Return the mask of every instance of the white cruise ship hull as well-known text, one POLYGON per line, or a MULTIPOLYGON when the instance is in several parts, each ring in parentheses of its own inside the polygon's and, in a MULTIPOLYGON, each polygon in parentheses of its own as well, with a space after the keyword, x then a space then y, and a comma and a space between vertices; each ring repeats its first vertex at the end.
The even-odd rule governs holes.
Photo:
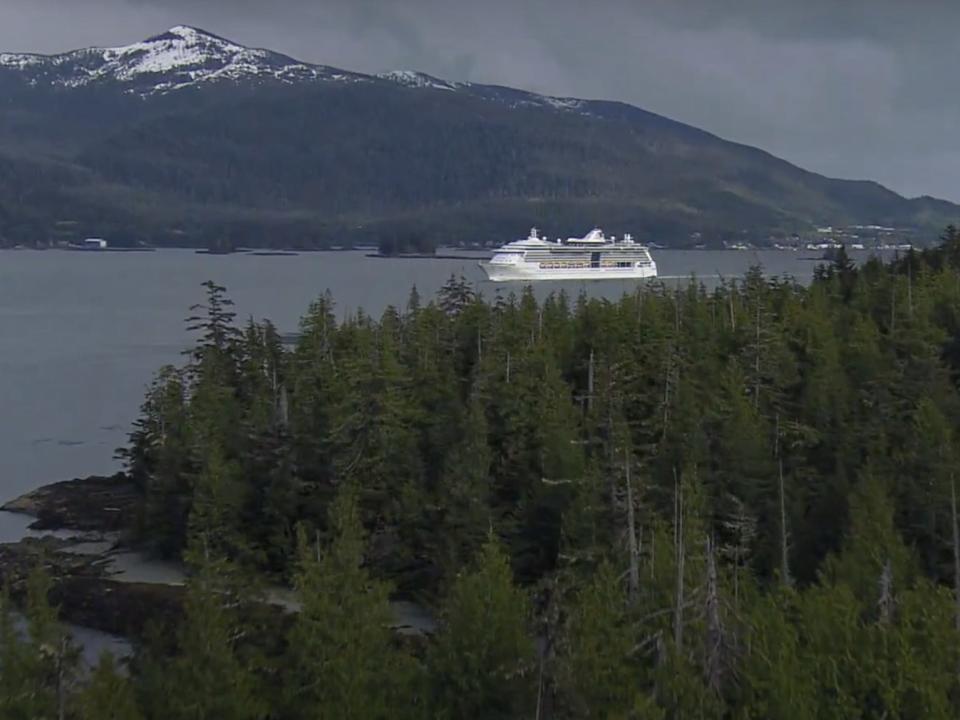
POLYGON ((491 282, 566 281, 620 279, 641 279, 657 277, 657 270, 655 262, 645 266, 625 268, 613 267, 559 268, 542 268, 532 263, 494 263, 486 261, 478 263, 491 282))

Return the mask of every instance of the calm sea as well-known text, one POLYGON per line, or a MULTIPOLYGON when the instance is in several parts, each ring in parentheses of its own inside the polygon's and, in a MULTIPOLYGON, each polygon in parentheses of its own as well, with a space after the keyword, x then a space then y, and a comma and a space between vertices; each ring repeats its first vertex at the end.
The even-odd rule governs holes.
MULTIPOLYGON (((356 252, 307 253, 295 256, 202 255, 189 251, 168 250, 151 253, 103 253, 14 251, 0 252, 0 500, 11 498, 42 484, 88 474, 109 473, 119 468, 112 451, 123 443, 147 385, 160 365, 178 362, 191 339, 183 324, 191 305, 203 300, 202 282, 210 279, 227 287, 240 318, 270 318, 281 331, 294 331, 309 303, 325 290, 331 290, 342 314, 362 309, 377 316, 389 304, 403 306, 414 284, 423 298, 435 293, 453 273, 462 273, 487 296, 520 288, 487 283, 474 260, 378 259, 356 252)), ((659 251, 654 254, 662 276, 734 277, 759 262, 769 274, 809 279, 815 263, 802 258, 813 253, 725 251, 659 251)), ((538 295, 562 287, 574 295, 581 291, 616 298, 636 286, 633 282, 538 283, 538 295)))

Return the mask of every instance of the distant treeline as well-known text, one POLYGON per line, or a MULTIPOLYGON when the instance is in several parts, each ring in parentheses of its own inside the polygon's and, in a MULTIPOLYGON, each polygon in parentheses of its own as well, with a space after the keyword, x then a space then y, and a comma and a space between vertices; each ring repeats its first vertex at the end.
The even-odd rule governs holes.
POLYGON ((767 154, 623 104, 591 101, 576 112, 531 105, 509 88, 463 88, 455 92, 400 87, 391 82, 218 86, 141 97, 122 85, 68 90, 28 84, 16 72, 0 70, 0 246, 49 243, 65 238, 104 237, 114 245, 283 247, 300 248, 406 242, 405 237, 416 235, 424 247, 506 241, 537 225, 553 236, 582 234, 598 223, 612 234, 673 245, 751 241, 757 243, 824 225, 877 224, 916 229, 919 240, 929 240, 958 213, 958 206, 930 198, 906 199, 874 183, 833 180, 800 169, 767 154))

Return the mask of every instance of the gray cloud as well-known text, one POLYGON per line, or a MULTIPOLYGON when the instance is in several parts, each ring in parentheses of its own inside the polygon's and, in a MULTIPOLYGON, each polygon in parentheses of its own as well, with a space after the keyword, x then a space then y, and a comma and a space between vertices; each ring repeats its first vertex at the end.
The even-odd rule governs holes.
POLYGON ((127 44, 181 22, 197 25, 245 44, 269 47, 309 61, 369 72, 400 68, 421 70, 445 78, 505 84, 553 94, 622 100, 771 152, 812 170, 835 176, 875 179, 905 194, 931 194, 960 201, 960 97, 954 80, 960 57, 955 28, 960 27, 960 4, 925 0, 726 0, 393 0, 0 0, 0 49, 53 52, 81 46, 127 44))

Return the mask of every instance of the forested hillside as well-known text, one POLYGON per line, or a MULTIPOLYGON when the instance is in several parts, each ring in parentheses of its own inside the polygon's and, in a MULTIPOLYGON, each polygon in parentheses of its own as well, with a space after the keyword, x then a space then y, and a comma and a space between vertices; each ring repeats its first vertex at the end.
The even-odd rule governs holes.
MULTIPOLYGON (((72 705, 82 718, 817 718, 954 718, 960 710, 960 545, 957 498, 960 343, 960 233, 950 228, 939 249, 855 268, 842 254, 807 287, 754 272, 720 287, 647 285, 618 302, 556 295, 538 305, 531 293, 481 298, 456 277, 433 300, 412 294, 406 307, 339 320, 332 297, 320 297, 307 312, 297 346, 287 351, 269 322, 235 325, 225 290, 209 283, 207 301, 192 321, 200 337, 184 366, 160 371, 123 457, 145 500, 139 539, 160 556, 186 559, 194 569, 183 623, 143 649, 129 679, 104 664, 72 705), (277 640, 249 609, 263 587, 292 584, 300 605, 277 640), (439 628, 428 637, 397 638, 388 631, 390 596, 415 599, 435 612, 439 628), (107 714, 108 699, 125 714, 107 714)), ((42 573, 34 577, 32 642, 0 631, 0 680, 9 709, 55 707, 54 661, 36 650, 51 637, 42 573), (32 658, 18 673, 6 672, 15 656, 32 658)))
POLYGON ((614 234, 679 245, 747 238, 766 243, 770 235, 809 231, 816 225, 878 224, 912 230, 918 240, 931 239, 960 213, 956 205, 929 197, 907 199, 873 182, 830 179, 799 168, 755 148, 729 142, 703 131, 624 103, 548 97, 511 88, 442 81, 406 72, 377 77, 300 63, 268 51, 250 50, 195 29, 178 28, 127 48, 91 49, 53 57, 0 55, 0 245, 47 243, 90 236, 107 237, 114 245, 273 246, 306 248, 387 241, 400 246, 465 242, 505 242, 535 223, 552 235, 569 236, 599 224, 614 234), (171 46, 179 64, 169 69, 171 46))

